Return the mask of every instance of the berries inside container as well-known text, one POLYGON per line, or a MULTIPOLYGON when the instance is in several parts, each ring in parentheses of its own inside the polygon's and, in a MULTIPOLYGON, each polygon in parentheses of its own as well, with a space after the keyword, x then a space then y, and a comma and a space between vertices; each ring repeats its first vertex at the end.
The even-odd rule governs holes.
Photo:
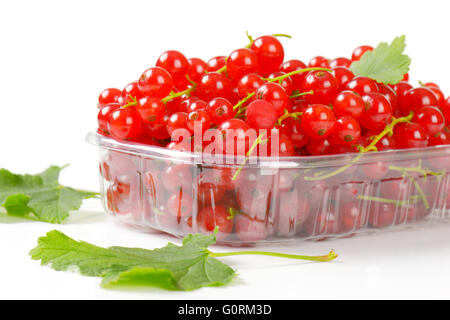
POLYGON ((301 59, 285 61, 282 42, 288 35, 277 34, 253 38, 249 36, 248 44, 231 52, 229 56, 219 56, 206 60, 185 57, 182 53, 174 50, 164 52, 149 69, 123 89, 109 88, 100 93, 98 104, 98 131, 87 136, 89 141, 101 147, 100 168, 103 201, 107 211, 129 223, 161 230, 180 237, 190 233, 211 233, 218 227, 218 242, 240 245, 301 239, 321 239, 352 236, 359 233, 383 230, 389 227, 445 218, 450 214, 450 100, 434 82, 420 83, 416 86, 408 82, 410 58, 405 53, 405 36, 398 37, 389 44, 383 42, 375 47, 364 45, 357 48, 347 57, 328 58, 318 55, 305 64, 301 59))

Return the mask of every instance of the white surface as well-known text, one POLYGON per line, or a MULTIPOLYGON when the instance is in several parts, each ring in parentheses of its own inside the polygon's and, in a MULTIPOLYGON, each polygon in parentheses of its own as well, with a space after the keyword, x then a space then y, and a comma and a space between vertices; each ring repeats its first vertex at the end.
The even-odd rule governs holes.
MULTIPOLYGON (((354 47, 363 44, 375 45, 380 41, 388 41, 401 34, 407 34, 408 52, 412 58, 411 80, 436 81, 448 95, 450 88, 448 73, 448 54, 450 46, 447 40, 449 1, 301 1, 81 1, 1 1, 0 6, 0 166, 16 172, 38 172, 51 164, 72 164, 61 177, 63 183, 79 188, 98 189, 97 164, 97 150, 84 142, 85 133, 96 126, 96 99, 101 89, 112 86, 122 87, 138 77, 143 70, 153 65, 161 51, 177 49, 189 56, 197 56, 206 60, 213 55, 228 54, 233 49, 246 44, 245 30, 256 36, 268 33, 288 33, 294 36, 293 40, 284 39, 287 59, 298 58, 307 62, 313 55, 349 56, 354 47)), ((103 214, 99 204, 91 201, 64 226, 36 223, 0 216, 0 298, 142 298, 155 299, 256 298, 450 298, 450 225, 430 226, 394 233, 293 246, 272 247, 268 249, 307 254, 325 253, 332 247, 341 255, 336 262, 327 264, 307 263, 257 257, 238 257, 223 259, 239 270, 239 278, 228 288, 207 288, 188 293, 166 292, 157 289, 127 291, 105 290, 99 286, 100 280, 62 272, 56 272, 29 259, 28 252, 36 243, 37 238, 56 228, 75 238, 106 246, 115 245, 152 248, 164 245, 171 238, 157 233, 144 233, 124 227, 103 214)))

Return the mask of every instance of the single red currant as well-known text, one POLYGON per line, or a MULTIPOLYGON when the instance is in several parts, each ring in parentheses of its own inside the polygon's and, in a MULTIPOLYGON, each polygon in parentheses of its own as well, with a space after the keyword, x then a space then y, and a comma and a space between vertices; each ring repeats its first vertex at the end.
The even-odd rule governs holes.
POLYGON ((208 72, 212 72, 216 71, 220 69, 226 65, 226 57, 224 56, 217 56, 212 58, 207 62, 208 68, 208 72))
POLYGON ((335 98, 338 91, 338 85, 337 81, 331 73, 326 71, 312 71, 307 74, 304 80, 302 87, 302 91, 306 92, 312 90, 314 94, 309 94, 304 97, 307 102, 311 104, 321 104, 328 105, 332 103, 335 98))
MULTIPOLYGON (((292 95, 291 94, 293 90, 293 82, 291 78, 289 77, 287 77, 277 82, 285 89, 285 90, 288 95, 292 95)), ((285 74, 286 73, 278 71, 280 72, 275 72, 271 73, 268 77, 268 79, 272 79, 285 75, 285 74)))
POLYGON ((187 127, 191 134, 194 134, 196 122, 200 126, 202 135, 206 130, 210 128, 211 124, 211 118, 208 112, 201 110, 195 110, 197 111, 192 111, 188 116, 187 127))
POLYGON ((257 55, 252 51, 245 48, 234 50, 227 59, 226 64, 227 68, 227 72, 231 79, 232 79, 236 82, 240 80, 244 75, 251 73, 256 73, 259 67, 257 55))
POLYGON ((338 83, 339 87, 339 91, 342 91, 347 83, 354 78, 354 75, 348 68, 344 67, 336 66, 338 67, 333 68, 331 73, 336 79, 338 83))
POLYGON ((428 106, 437 106, 438 102, 436 96, 431 89, 424 87, 417 87, 419 88, 414 88, 407 91, 404 95, 404 105, 403 102, 400 106, 402 113, 407 114, 411 111, 415 112, 423 107, 428 106))
POLYGON ((301 121, 302 127, 305 133, 310 137, 314 139, 323 139, 331 135, 334 129, 336 120, 334 112, 330 108, 325 105, 318 104, 314 104, 309 106, 305 111, 302 117, 301 121))
POLYGON ((349 68, 352 62, 350 59, 343 57, 339 57, 334 59, 329 62, 329 67, 331 68, 340 67, 344 67, 349 68))
POLYGON ((356 61, 360 60, 361 57, 368 51, 373 51, 373 47, 367 45, 363 45, 363 46, 358 47, 353 51, 352 56, 352 61, 356 61))
POLYGON ((183 84, 187 78, 185 76, 188 70, 189 63, 186 57, 180 52, 174 50, 170 50, 161 54, 156 63, 156 66, 163 68, 170 73, 172 77, 174 86, 178 87, 179 84, 183 84))
POLYGON ((365 104, 365 108, 363 114, 359 120, 362 126, 367 129, 372 131, 377 132, 385 128, 391 119, 393 115, 392 107, 389 102, 383 94, 377 93, 368 93, 362 97, 365 104))
POLYGON ((166 125, 167 131, 171 136, 173 132, 178 129, 187 129, 188 114, 183 112, 177 112, 173 114, 169 117, 169 118, 166 125))
POLYGON ((108 125, 108 130, 113 137, 122 140, 130 140, 138 138, 142 135, 143 131, 143 125, 142 120, 139 114, 135 109, 131 108, 119 108, 112 112, 109 118, 108 125))
POLYGON ((238 97, 241 100, 248 96, 250 93, 255 92, 258 88, 264 84, 264 82, 261 76, 257 74, 251 73, 253 74, 248 74, 242 77, 237 83, 238 97))
POLYGON ((190 58, 188 61, 189 65, 187 70, 187 74, 191 80, 195 82, 196 83, 198 83, 203 75, 208 71, 208 64, 201 59, 197 58, 190 58))
POLYGON ((359 119, 363 113, 365 106, 364 102, 360 95, 355 93, 351 91, 341 91, 337 96, 333 103, 333 109, 337 117, 340 117, 348 115, 356 119, 359 119))
POLYGON ((215 98, 210 101, 206 109, 210 116, 211 120, 214 125, 218 125, 225 121, 234 117, 235 113, 233 106, 230 101, 224 98, 215 98))
POLYGON ((360 125, 357 120, 350 116, 344 116, 339 118, 336 122, 335 128, 332 137, 333 142, 339 145, 345 145, 350 146, 356 142, 359 138, 361 134, 361 129, 360 125))
POLYGON ((137 104, 136 109, 141 116, 144 122, 149 123, 163 122, 165 111, 165 107, 163 102, 159 98, 149 97, 144 97, 139 99, 137 104))
POLYGON ((117 103, 111 103, 104 106, 99 110, 97 120, 98 118, 98 127, 100 131, 104 134, 109 135, 108 127, 108 123, 110 115, 121 106, 117 103))
POLYGON ((100 93, 100 94, 98 98, 98 108, 100 108, 108 104, 118 102, 119 96, 120 98, 122 93, 119 89, 115 88, 109 88, 104 90, 100 93))
POLYGON ((173 215, 179 218, 188 216, 192 211, 193 202, 191 195, 181 189, 180 190, 171 195, 167 202, 167 210, 173 215))
POLYGON ((126 87, 122 90, 121 97, 122 97, 124 102, 126 103, 132 101, 132 98, 134 98, 138 100, 141 98, 142 98, 142 94, 139 89, 138 86, 138 81, 134 81, 125 86, 126 87))
MULTIPOLYGON (((289 73, 295 71, 307 68, 306 64, 299 60, 290 60, 283 63, 280 67, 280 71, 285 73, 289 73)), ((300 90, 303 83, 303 79, 307 76, 305 72, 304 73, 300 73, 290 76, 293 82, 293 89, 296 90, 294 89, 300 90)))
POLYGON ((422 148, 428 146, 428 137, 425 130, 418 124, 414 123, 399 123, 394 129, 394 137, 396 144, 397 148, 403 149, 410 148, 422 148))
POLYGON ((259 129, 271 129, 274 125, 277 119, 277 114, 273 104, 267 101, 258 99, 252 102, 247 106, 245 114, 246 116, 247 122, 252 128, 259 129))
POLYGON ((227 77, 221 73, 213 72, 209 72, 202 77, 195 91, 196 95, 201 99, 207 102, 214 98, 219 97, 231 99, 232 95, 232 88, 230 83, 227 77))
POLYGON ((308 140, 310 141, 306 144, 306 149, 309 155, 313 156, 322 155, 326 155, 331 154, 332 150, 332 144, 331 139, 327 138, 323 138, 325 139, 312 140, 308 140))
POLYGON ((313 68, 311 67, 329 68, 330 66, 329 59, 326 58, 322 56, 316 56, 311 59, 308 65, 308 67, 313 68))
POLYGON ((167 96, 171 92, 173 85, 173 81, 171 76, 165 69, 158 67, 154 67, 146 70, 141 76, 138 81, 138 85, 140 92, 144 95, 156 97, 161 98, 167 96))
POLYGON ((429 137, 429 145, 431 146, 442 145, 446 145, 450 144, 450 129, 448 128, 443 128, 445 129, 436 134, 429 137))
POLYGON ((362 96, 366 94, 379 91, 378 85, 377 85, 376 81, 367 77, 358 76, 349 81, 345 86, 345 90, 350 90, 356 92, 360 95, 362 96))
POLYGON ((258 59, 259 65, 259 74, 265 77, 271 73, 277 71, 284 59, 284 50, 282 45, 280 41, 274 36, 267 35, 259 37, 253 41, 250 48, 256 55, 258 59))
POLYGON ((444 116, 440 110, 437 107, 427 106, 423 107, 416 112, 412 121, 418 124, 424 128, 428 135, 434 135, 440 132, 444 129, 445 125, 445 120, 444 116))
POLYGON ((265 100, 271 103, 276 111, 277 115, 281 115, 288 106, 289 102, 289 98, 286 92, 282 86, 276 83, 271 82, 267 82, 258 88, 256 92, 256 99, 260 99, 265 100))
POLYGON ((201 231, 208 233, 212 233, 218 226, 218 231, 216 237, 219 241, 224 240, 229 236, 232 231, 234 222, 227 209, 218 205, 213 206, 209 206, 204 208, 198 213, 197 218, 197 222, 199 227, 201 231))

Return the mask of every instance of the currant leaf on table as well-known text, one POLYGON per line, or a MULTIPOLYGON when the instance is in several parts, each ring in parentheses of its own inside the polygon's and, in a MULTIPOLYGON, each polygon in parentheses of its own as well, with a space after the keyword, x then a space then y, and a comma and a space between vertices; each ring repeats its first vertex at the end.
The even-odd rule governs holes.
POLYGON ((406 47, 405 35, 396 38, 389 44, 385 42, 381 42, 373 51, 368 51, 363 55, 359 61, 356 61, 351 64, 350 69, 356 76, 363 76, 368 77, 385 84, 396 84, 401 81, 406 73, 408 73, 411 61, 410 57, 403 53, 406 47))
POLYGON ((209 246, 216 243, 217 226, 214 233, 208 235, 198 234, 190 234, 184 238, 181 246, 170 243, 161 248, 151 250, 138 248, 116 247, 102 248, 83 241, 77 241, 56 230, 50 231, 45 236, 38 239, 38 245, 29 252, 32 259, 41 261, 41 265, 50 265, 54 270, 63 271, 76 267, 82 275, 101 277, 103 286, 108 286, 120 284, 154 286, 170 290, 192 290, 207 286, 220 286, 228 284, 236 275, 236 271, 226 264, 223 263, 216 258, 239 255, 260 255, 321 262, 333 261, 337 256, 332 250, 325 256, 307 256, 261 251, 243 251, 219 253, 215 253, 208 250, 209 246))
POLYGON ((34 175, 27 174, 23 175, 15 174, 5 169, 0 169, 0 205, 4 207, 9 215, 25 216, 31 214, 39 221, 54 223, 61 223, 68 217, 70 211, 79 209, 84 199, 96 197, 98 193, 79 190, 60 185, 58 181, 60 172, 65 167, 51 166, 42 173, 34 175))

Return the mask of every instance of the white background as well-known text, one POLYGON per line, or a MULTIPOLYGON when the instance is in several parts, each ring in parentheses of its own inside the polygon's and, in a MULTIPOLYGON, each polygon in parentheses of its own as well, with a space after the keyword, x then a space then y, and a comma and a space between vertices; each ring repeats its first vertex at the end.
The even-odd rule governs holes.
MULTIPOLYGON (((437 82, 446 93, 450 94, 448 33, 450 5, 448 1, 230 1, 0 1, 0 166, 21 173, 37 173, 51 164, 73 164, 62 174, 62 182, 74 187, 98 190, 97 150, 83 141, 86 133, 96 127, 96 99, 102 89, 113 86, 120 88, 138 77, 143 70, 153 65, 161 52, 171 49, 181 50, 186 56, 207 59, 215 55, 227 55, 234 49, 247 43, 245 31, 255 36, 271 33, 286 33, 294 35, 293 39, 283 39, 287 59, 298 58, 306 62, 316 54, 331 58, 350 55, 354 47, 363 44, 375 45, 380 41, 391 41, 396 35, 407 34, 408 52, 412 59, 410 76, 415 84, 417 80, 437 82)), ((292 253, 317 254, 325 253, 332 247, 341 255, 336 262, 326 264, 306 263, 256 257, 236 257, 223 259, 239 270, 239 277, 228 287, 203 289, 188 293, 166 292, 157 289, 105 290, 99 286, 100 279, 84 277, 72 273, 56 272, 29 259, 27 253, 36 243, 38 237, 55 228, 75 238, 106 246, 115 245, 155 248, 175 239, 158 233, 137 231, 123 226, 104 214, 98 202, 90 201, 64 225, 33 223, 0 215, 0 298, 115 298, 176 299, 245 298, 249 299, 318 298, 450 298, 450 224, 428 226, 402 231, 335 241, 267 247, 292 253)), ((228 249, 217 246, 217 252, 228 249)))

